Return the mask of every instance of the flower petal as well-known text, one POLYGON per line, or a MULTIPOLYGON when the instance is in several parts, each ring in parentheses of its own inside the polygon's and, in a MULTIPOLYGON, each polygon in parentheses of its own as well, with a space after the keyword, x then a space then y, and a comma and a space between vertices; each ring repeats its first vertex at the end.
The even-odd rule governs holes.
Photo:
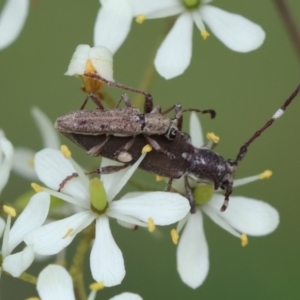
POLYGON ((90 265, 93 278, 98 282, 103 282, 106 287, 110 287, 121 283, 125 275, 125 269, 123 257, 121 250, 118 247, 114 240, 109 227, 109 223, 108 218, 104 216, 105 217, 98 217, 96 221, 96 227, 95 240, 92 249, 90 257, 90 265))
POLYGON ((176 21, 173 27, 166 37, 161 45, 158 50, 154 61, 156 69, 160 75, 166 79, 170 79, 180 75, 186 70, 190 63, 192 54, 192 33, 193 21, 191 15, 188 13, 183 13, 176 21))
POLYGON ((165 1, 157 0, 133 0, 131 1, 132 5, 134 17, 142 14, 146 16, 147 19, 156 18, 161 18, 175 15, 180 13, 184 11, 183 5, 179 1, 175 0, 163 0, 165 1))
POLYGON ((2 191, 8 180, 12 166, 13 162, 14 150, 12 145, 10 141, 6 139, 6 138, 3 131, 1 129, 0 132, 0 195, 2 191))
POLYGON ((84 211, 67 218, 47 224, 39 228, 28 233, 24 238, 25 244, 34 246, 34 251, 39 254, 45 255, 49 255, 56 254, 70 244, 75 237, 78 232, 89 225, 94 220, 96 216, 89 211, 84 211))
POLYGON ((191 141, 192 145, 198 148, 202 147, 204 145, 204 141, 202 129, 200 121, 196 113, 195 112, 191 112, 190 119, 190 128, 189 133, 190 131, 191 141))
POLYGON ((231 13, 215 7, 208 5, 206 5, 201 8, 200 13, 203 19, 207 24, 211 30, 221 42, 225 44, 228 48, 234 51, 241 52, 247 52, 252 51, 260 47, 264 41, 265 37, 265 32, 260 26, 253 22, 240 15, 231 13))
MULTIPOLYGON (((109 174, 105 174, 101 175, 101 180, 103 183, 107 194, 108 202, 112 201, 115 197, 122 189, 131 177, 138 167, 141 162, 144 158, 146 154, 147 153, 143 153, 140 157, 133 165, 126 168, 117 172, 109 174)), ((120 165, 120 163, 111 161, 111 160, 102 157, 101 166, 102 167, 109 165, 120 165)))
POLYGON ((105 47, 101 46, 97 46, 90 49, 89 56, 93 66, 96 70, 99 75, 106 79, 110 81, 113 81, 113 59, 111 51, 105 47))
POLYGON ((83 44, 77 46, 75 51, 72 57, 65 75, 73 76, 74 75, 83 75, 85 71, 86 65, 86 63, 89 57, 89 52, 91 47, 88 45, 83 45, 83 44))
POLYGON ((156 225, 168 225, 176 222, 180 220, 189 212, 190 208, 189 203, 186 198, 176 193, 160 192, 149 192, 136 197, 129 199, 122 199, 118 201, 113 201, 110 205, 110 210, 119 214, 135 217, 137 219, 146 222, 151 217, 156 225))
POLYGON ((53 123, 40 109, 36 107, 32 107, 31 112, 33 117, 40 132, 41 136, 43 140, 43 148, 48 148, 59 149, 60 145, 60 142, 57 131, 54 128, 53 123))
POLYGON ((31 180, 36 180, 38 179, 36 173, 34 169, 34 165, 30 163, 34 160, 35 153, 33 150, 21 147, 17 147, 15 150, 12 169, 15 172, 21 176, 31 180))
POLYGON ((244 197, 240 196, 234 196, 230 197, 229 206, 225 212, 220 212, 220 207, 222 206, 224 198, 223 196, 216 195, 213 197, 215 201, 209 201, 206 205, 211 207, 219 216, 231 226, 239 231, 239 232, 249 234, 247 235, 259 236, 268 234, 272 232, 276 229, 279 224, 279 215, 277 210, 267 203, 259 200, 244 197))
POLYGON ((128 292, 124 292, 111 298, 108 300, 142 300, 142 297, 137 294, 132 293, 128 292))
POLYGON ((104 2, 98 13, 94 29, 94 46, 104 46, 110 50, 114 54, 122 44, 126 38, 129 32, 131 27, 132 17, 132 11, 129 0, 112 0, 104 2))
POLYGON ((12 227, 10 231, 8 245, 8 250, 10 254, 15 247, 23 241, 24 236, 29 232, 41 226, 45 221, 47 217, 49 211, 50 203, 50 195, 44 192, 36 194, 32 196, 29 202, 23 211, 19 216, 12 227))
MULTIPOLYGON (((40 180, 45 184, 54 190, 58 190, 60 185, 68 176, 72 175, 75 171, 74 167, 69 160, 64 157, 60 151, 53 149, 45 149, 36 153, 34 161, 35 167, 36 172, 40 180)), ((84 202, 88 202, 89 197, 88 190, 80 179, 81 178, 72 178, 71 180, 67 181, 63 188, 63 192, 74 197, 78 199, 82 199, 84 202)))
POLYGON ((49 265, 43 269, 40 273, 38 277, 37 284, 37 290, 42 300, 51 300, 55 299, 60 300, 71 300, 75 299, 73 288, 72 278, 66 270, 66 269, 61 266, 57 265, 49 265))
POLYGON ((15 41, 24 26, 25 21, 27 17, 29 8, 29 0, 7 0, 5 6, 4 6, 0 15, 0 50, 8 46, 15 41))
POLYGON ((3 218, 0 217, 0 239, 2 237, 5 227, 6 224, 3 218))
POLYGON ((203 226, 203 218, 201 212, 197 209, 195 214, 190 214, 187 223, 180 239, 179 244, 177 248, 177 269, 182 281, 190 287, 194 289, 198 287, 203 283, 207 276, 209 269, 209 256, 208 247, 205 236, 203 226))
POLYGON ((3 266, 4 270, 8 272, 14 277, 19 277, 32 263, 34 259, 34 252, 32 247, 30 246, 26 246, 22 251, 8 256, 4 258, 2 267, 3 266))

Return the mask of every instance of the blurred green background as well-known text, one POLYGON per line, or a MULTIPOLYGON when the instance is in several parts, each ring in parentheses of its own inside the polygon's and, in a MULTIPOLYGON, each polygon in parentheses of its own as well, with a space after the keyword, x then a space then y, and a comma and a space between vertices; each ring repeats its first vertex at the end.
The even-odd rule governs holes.
MULTIPOLYGON (((169 228, 161 230, 162 238, 155 239, 143 230, 132 232, 111 223, 115 240, 123 252, 127 273, 122 285, 106 289, 98 295, 98 299, 106 299, 123 291, 137 292, 146 299, 300 299, 300 224, 299 173, 300 166, 299 149, 299 122, 300 100, 299 95, 285 115, 257 140, 250 148, 237 173, 237 178, 257 174, 269 168, 275 173, 270 179, 234 189, 234 195, 242 195, 267 201, 279 211, 281 220, 279 227, 273 234, 263 237, 250 237, 249 244, 245 249, 240 246, 240 241, 218 227, 205 217, 205 229, 210 251, 210 269, 207 279, 200 288, 193 290, 183 284, 176 271, 175 255, 176 249, 169 239, 169 228)), ((268 35, 261 49, 247 54, 236 53, 229 50, 212 35, 204 43, 198 32, 194 30, 192 62, 187 71, 181 76, 169 81, 157 76, 151 90, 155 103, 166 108, 175 103, 180 103, 186 108, 195 107, 200 109, 213 108, 217 111, 217 119, 211 120, 205 116, 200 116, 205 131, 213 131, 222 138, 216 150, 226 158, 234 158, 240 146, 261 126, 267 121, 296 87, 300 80, 299 62, 284 27, 272 1, 260 1, 216 0, 212 4, 226 10, 240 14, 261 25, 268 35)), ((46 1, 32 0, 28 18, 19 38, 11 46, 0 52, 0 76, 1 80, 0 97, 0 126, 15 146, 25 146, 39 151, 42 146, 40 136, 29 111, 32 106, 38 106, 54 121, 58 116, 79 108, 85 96, 80 90, 80 80, 63 75, 77 44, 93 44, 93 26, 99 7, 99 1, 89 1, 46 1)), ((146 21, 142 26, 134 23, 127 39, 114 58, 114 76, 117 81, 137 87, 154 54, 165 28, 166 19, 146 21)), ((2 275, 0 286, 1 299, 23 299, 37 294, 34 287, 2 275)), ((10 202, 29 189, 29 182, 13 174, 1 197, 1 201, 10 202)), ((96 161, 65 139, 61 137, 74 153, 75 159, 88 168, 94 165, 96 161)), ((300 11, 300 2, 296 0, 287 1, 297 19, 300 11)), ((28 270, 37 275, 45 264, 41 263, 28 270)), ((154 180, 152 175, 140 172, 139 180, 154 180)), ((109 89, 109 93, 118 99, 122 91, 109 89)), ((87 256, 86 264, 87 283, 91 282, 87 256)), ((187 114, 184 130, 188 130, 187 114)), ((5 2, 0 1, 0 10, 5 2)), ((72 249, 67 258, 72 258, 72 249)))

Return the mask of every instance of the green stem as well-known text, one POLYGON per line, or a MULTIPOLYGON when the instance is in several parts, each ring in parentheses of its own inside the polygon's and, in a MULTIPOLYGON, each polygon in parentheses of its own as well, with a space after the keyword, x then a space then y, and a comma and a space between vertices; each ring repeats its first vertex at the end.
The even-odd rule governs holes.
MULTIPOLYGON (((37 277, 30 274, 26 272, 24 272, 17 278, 23 280, 25 282, 36 285, 37 281, 37 277)), ((4 271, 5 274, 10 276, 12 275, 4 271)))
POLYGON ((70 274, 72 277, 74 285, 74 290, 76 297, 76 299, 83 300, 87 299, 87 296, 85 290, 83 274, 84 266, 84 262, 85 254, 89 248, 92 240, 94 238, 95 232, 94 223, 93 223, 83 231, 81 240, 80 241, 75 253, 72 264, 69 270, 70 274))
POLYGON ((300 36, 299 29, 292 15, 291 11, 288 6, 288 5, 285 0, 273 0, 275 6, 276 6, 277 10, 281 17, 284 24, 289 35, 289 37, 293 45, 299 60, 300 60, 300 36))

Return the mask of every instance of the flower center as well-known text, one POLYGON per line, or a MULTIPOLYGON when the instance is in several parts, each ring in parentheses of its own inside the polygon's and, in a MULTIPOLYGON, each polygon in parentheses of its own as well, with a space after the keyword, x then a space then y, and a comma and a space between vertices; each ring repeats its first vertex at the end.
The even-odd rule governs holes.
POLYGON ((89 187, 90 196, 91 206, 92 211, 98 214, 104 214, 108 208, 108 204, 106 194, 102 181, 101 182, 98 178, 94 178, 90 180, 89 187))
POLYGON ((197 205, 202 205, 210 201, 214 193, 213 187, 210 185, 201 185, 196 188, 193 193, 197 205))
POLYGON ((192 10, 196 9, 200 7, 202 1, 200 0, 182 0, 182 2, 184 6, 187 10, 192 10))

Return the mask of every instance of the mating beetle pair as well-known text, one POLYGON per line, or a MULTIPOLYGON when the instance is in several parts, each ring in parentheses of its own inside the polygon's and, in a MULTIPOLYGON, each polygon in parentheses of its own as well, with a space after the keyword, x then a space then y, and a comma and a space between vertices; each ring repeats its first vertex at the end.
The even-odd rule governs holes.
MULTIPOLYGON (((122 162, 124 166, 114 167, 109 166, 97 170, 98 173, 112 173, 136 162, 140 156, 142 148, 149 142, 155 150, 148 153, 139 166, 142 169, 169 178, 166 191, 171 189, 173 179, 177 179, 183 176, 186 190, 186 194, 191 206, 191 212, 195 212, 195 201, 187 179, 191 178, 197 182, 213 184, 215 189, 222 188, 225 192, 225 199, 220 211, 225 211, 228 205, 229 197, 232 192, 234 175, 238 165, 245 155, 250 144, 277 119, 282 115, 287 107, 300 91, 300 84, 283 105, 264 126, 257 131, 240 149, 235 160, 225 159, 206 147, 196 148, 190 142, 189 136, 181 131, 183 109, 179 106, 175 106, 175 119, 167 119, 158 107, 153 114, 154 118, 148 118, 146 123, 141 121, 139 112, 128 104, 129 99, 124 99, 127 108, 123 111, 117 108, 106 111, 101 108, 95 111, 77 111, 58 118, 56 122, 56 128, 73 142, 95 156, 102 156, 122 162), (99 117, 105 114, 108 118, 108 127, 97 127, 97 122, 103 125, 104 121, 99 117), (115 128, 113 122, 114 116, 118 118, 115 128), (151 130, 144 131, 145 127, 151 130), (174 135, 169 133, 173 131, 174 135)), ((149 116, 153 110, 153 103, 151 95, 118 83, 108 81, 95 74, 91 75, 85 74, 97 80, 105 81, 108 85, 137 92, 145 95, 145 116, 149 116)), ((215 114, 213 110, 205 110, 199 112, 210 113, 213 118, 215 114)))

